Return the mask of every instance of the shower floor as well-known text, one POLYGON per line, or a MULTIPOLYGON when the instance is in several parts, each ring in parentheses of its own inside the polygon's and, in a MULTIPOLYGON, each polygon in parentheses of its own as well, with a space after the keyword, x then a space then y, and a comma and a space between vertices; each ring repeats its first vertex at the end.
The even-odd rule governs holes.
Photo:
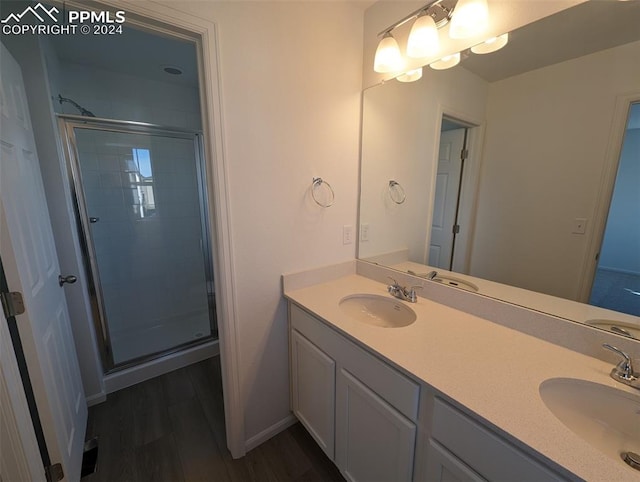
POLYGON ((202 311, 178 318, 172 318, 150 327, 143 327, 111 333, 111 346, 115 365, 138 358, 165 351, 177 346, 211 335, 208 311, 202 311))

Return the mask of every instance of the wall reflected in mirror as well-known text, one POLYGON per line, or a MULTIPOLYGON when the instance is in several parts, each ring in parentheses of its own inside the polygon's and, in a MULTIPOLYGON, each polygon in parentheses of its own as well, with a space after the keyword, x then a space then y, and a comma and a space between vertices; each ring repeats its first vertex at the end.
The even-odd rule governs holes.
POLYGON ((442 72, 424 68, 423 79, 406 85, 392 80, 364 91, 363 110, 359 258, 425 277, 437 271, 434 281, 467 289, 471 284, 482 294, 606 329, 616 326, 633 336, 631 326, 640 325, 640 140, 640 75, 640 2, 587 2, 512 32, 510 44, 493 55, 468 55, 459 66, 442 72), (391 179, 402 186, 406 199, 398 205, 389 189, 391 179))

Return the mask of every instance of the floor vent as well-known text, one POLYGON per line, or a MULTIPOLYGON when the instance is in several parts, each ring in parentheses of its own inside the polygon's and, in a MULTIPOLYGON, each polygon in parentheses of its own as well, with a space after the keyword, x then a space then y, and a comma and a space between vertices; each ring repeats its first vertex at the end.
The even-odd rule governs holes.
POLYGON ((96 471, 98 458, 98 437, 93 438, 85 442, 83 455, 82 462, 81 474, 81 478, 92 474, 96 471))

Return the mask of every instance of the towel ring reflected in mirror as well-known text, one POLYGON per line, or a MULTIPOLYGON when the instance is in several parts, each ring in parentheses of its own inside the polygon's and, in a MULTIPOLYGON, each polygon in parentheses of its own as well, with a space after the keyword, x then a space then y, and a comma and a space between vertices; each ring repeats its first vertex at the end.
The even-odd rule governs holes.
POLYGON ((404 189, 398 182, 394 180, 390 180, 388 188, 390 197, 393 202, 397 204, 403 204, 406 199, 406 195, 404 189))
POLYGON ((335 194, 333 189, 330 184, 319 177, 314 177, 312 183, 311 192, 313 200, 320 206, 324 208, 327 208, 333 205, 335 200, 335 194), (323 185, 325 186, 324 192, 326 191, 324 195, 318 194, 323 185), (319 200, 318 196, 322 196, 319 200))

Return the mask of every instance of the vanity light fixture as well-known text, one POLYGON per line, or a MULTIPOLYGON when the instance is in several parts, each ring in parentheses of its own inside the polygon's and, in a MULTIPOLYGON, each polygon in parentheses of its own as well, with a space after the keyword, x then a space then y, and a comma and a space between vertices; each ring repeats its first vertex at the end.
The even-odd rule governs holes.
POLYGON ((409 35, 407 50, 407 56, 414 58, 422 58, 436 54, 439 44, 438 29, 447 24, 451 18, 457 0, 432 0, 427 4, 386 28, 377 35, 381 38, 376 51, 374 62, 374 71, 381 73, 397 72, 402 70, 404 60, 397 43, 392 34, 393 30, 415 19, 414 24, 409 35))
POLYGON ((460 52, 454 54, 446 56, 437 61, 428 65, 433 69, 438 70, 443 70, 451 68, 459 64, 461 59, 460 52))
POLYGON ((464 39, 476 36, 487 29, 489 21, 489 16, 487 0, 459 0, 453 13, 451 20, 449 31, 449 36, 453 39, 464 39))
POLYGON ((476 54, 485 54, 492 53, 504 47, 508 42, 509 35, 510 34, 506 33, 497 37, 493 37, 475 46, 471 47, 471 51, 476 54))
POLYGON ((412 27, 407 42, 407 56, 414 58, 423 58, 436 54, 439 48, 439 39, 438 30, 434 18, 425 11, 417 17, 412 27))
POLYGON ((401 75, 395 78, 400 82, 413 82, 418 80, 422 78, 423 70, 421 66, 420 68, 408 71, 401 75))
POLYGON ((389 29, 384 35, 377 48, 374 63, 374 71, 381 73, 387 73, 402 70, 404 63, 398 44, 394 37, 392 35, 389 29))

